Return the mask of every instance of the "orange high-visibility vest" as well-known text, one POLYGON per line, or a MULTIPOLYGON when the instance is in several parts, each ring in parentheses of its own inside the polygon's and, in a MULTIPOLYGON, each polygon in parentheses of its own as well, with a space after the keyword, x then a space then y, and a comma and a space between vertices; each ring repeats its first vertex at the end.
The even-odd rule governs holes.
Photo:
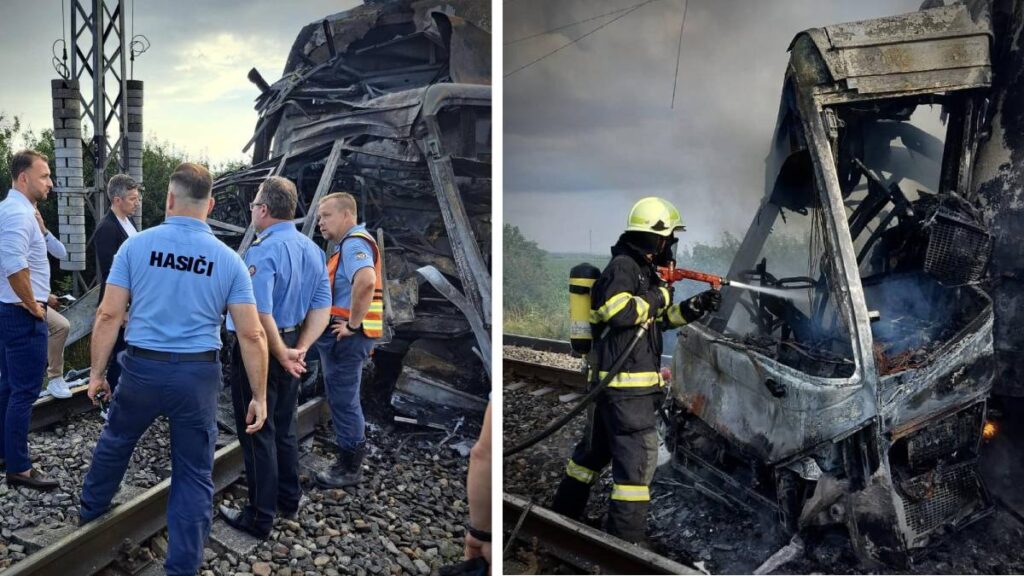
MULTIPOLYGON (((349 232, 339 245, 339 250, 329 258, 327 265, 330 286, 333 300, 335 276, 340 263, 341 250, 340 245, 350 238, 357 237, 365 239, 372 248, 375 276, 374 293, 367 313, 362 322, 363 331, 366 336, 372 338, 380 338, 383 334, 383 289, 381 260, 378 247, 374 238, 368 233, 364 231, 349 232)), ((332 306, 330 312, 332 316, 336 316, 348 320, 351 314, 350 309, 332 306)))

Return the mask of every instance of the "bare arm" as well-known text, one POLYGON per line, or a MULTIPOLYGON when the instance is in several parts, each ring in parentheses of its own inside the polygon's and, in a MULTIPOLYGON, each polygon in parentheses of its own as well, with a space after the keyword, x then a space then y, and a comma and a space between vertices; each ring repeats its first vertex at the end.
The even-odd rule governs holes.
POLYGON ((267 336, 267 341, 269 354, 279 361, 284 358, 287 347, 281 338, 275 321, 272 314, 258 313, 260 323, 267 336))
MULTIPOLYGON (((470 525, 476 529, 491 532, 491 404, 487 405, 480 436, 477 442, 471 450, 469 467, 467 477, 467 497, 469 502, 470 516, 470 525)), ((469 558, 482 555, 491 563, 491 544, 479 541, 467 533, 466 539, 465 556, 469 558)))
POLYGON ((120 286, 109 284, 106 289, 104 298, 97 310, 90 344, 91 354, 91 365, 88 395, 95 403, 95 395, 101 391, 111 392, 105 380, 105 374, 109 358, 127 310, 130 294, 129 290, 120 286))
POLYGON ((14 292, 21 300, 25 308, 35 316, 41 319, 45 318, 45 310, 35 300, 31 284, 30 270, 26 268, 8 276, 8 280, 14 292))
POLYGON ((294 349, 289 349, 282 339, 276 322, 271 314, 259 313, 260 322, 268 338, 268 346, 270 355, 289 373, 296 378, 300 377, 305 371, 305 364, 303 355, 294 349))
POLYGON ((229 304, 228 308, 234 322, 243 361, 250 385, 252 396, 246 421, 248 425, 246 432, 252 434, 261 428, 266 416, 266 384, 268 364, 267 336, 262 326, 255 304, 229 304))
POLYGON ((305 319, 295 348, 303 350, 308 350, 311 345, 317 340, 328 326, 330 318, 330 307, 311 309, 305 319))

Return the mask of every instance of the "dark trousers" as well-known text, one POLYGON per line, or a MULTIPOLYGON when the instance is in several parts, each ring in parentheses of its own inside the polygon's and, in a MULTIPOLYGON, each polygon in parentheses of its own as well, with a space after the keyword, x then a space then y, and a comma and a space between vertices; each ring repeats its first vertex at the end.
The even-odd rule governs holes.
POLYGON ((167 416, 170 424, 172 474, 167 516, 169 536, 165 570, 168 575, 186 574, 194 576, 203 560, 204 545, 212 524, 213 485, 212 470, 217 430, 216 422, 217 398, 221 385, 221 365, 219 361, 162 361, 143 358, 122 351, 118 358, 122 369, 120 384, 113 397, 108 421, 97 443, 82 491, 80 519, 89 521, 105 513, 120 484, 138 440, 159 415, 167 416))
MULTIPOLYGON (((298 441, 296 431, 297 405, 299 381, 284 370, 274 358, 270 356, 267 383, 267 418, 261 430, 252 435, 245 433, 245 419, 252 396, 238 341, 233 345, 230 383, 237 429, 245 466, 248 491, 248 507, 260 529, 271 529, 277 508, 287 513, 297 510, 301 496, 298 459, 298 441)), ((297 331, 281 335, 286 346, 294 347, 298 338, 297 331)))
POLYGON ((119 330, 108 364, 106 376, 106 380, 110 388, 112 393, 115 391, 121 374, 121 368, 118 359, 118 354, 126 349, 125 334, 125 328, 123 325, 119 330))
POLYGON ((37 318, 20 306, 11 304, 0 304, 0 458, 5 458, 7 472, 16 473, 28 471, 31 467, 27 440, 33 404, 38 397, 40 386, 46 371, 48 327, 45 321, 37 318))
POLYGON ((316 344, 320 356, 324 377, 325 387, 336 437, 337 446, 343 450, 352 450, 365 441, 365 422, 361 402, 360 392, 362 369, 364 363, 372 351, 375 340, 360 334, 356 334, 339 339, 329 329, 318 340, 316 344))
POLYGON ((656 469, 658 441, 656 429, 656 410, 662 398, 661 393, 638 396, 611 396, 606 393, 597 402, 589 450, 584 438, 575 448, 553 502, 552 510, 578 520, 583 514, 591 488, 601 472, 610 462, 612 466, 613 488, 608 513, 607 529, 609 533, 631 542, 642 542, 645 536, 650 497, 649 486, 656 469))

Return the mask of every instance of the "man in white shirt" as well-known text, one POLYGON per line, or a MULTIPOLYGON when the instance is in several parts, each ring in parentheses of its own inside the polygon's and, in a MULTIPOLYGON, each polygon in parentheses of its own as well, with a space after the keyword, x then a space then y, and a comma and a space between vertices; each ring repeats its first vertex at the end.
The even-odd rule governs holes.
MULTIPOLYGON (((94 251, 96 259, 97 280, 100 286, 99 293, 99 302, 103 301, 106 280, 111 268, 115 255, 123 242, 138 233, 131 218, 142 201, 139 183, 126 174, 119 174, 112 177, 107 183, 107 194, 110 201, 110 209, 98 224, 93 237, 94 251)), ((121 370, 117 357, 120 352, 126 348, 123 326, 119 333, 107 365, 106 380, 112 391, 116 388, 121 370)))
POLYGON ((9 486, 20 485, 42 490, 56 489, 60 484, 32 467, 29 456, 27 439, 32 410, 47 363, 47 347, 46 302, 49 295, 50 273, 45 238, 35 218, 37 202, 46 199, 53 186, 46 156, 36 151, 25 150, 15 153, 11 160, 12 187, 4 201, 0 203, 0 432, 0 457, 6 465, 6 479, 9 486))

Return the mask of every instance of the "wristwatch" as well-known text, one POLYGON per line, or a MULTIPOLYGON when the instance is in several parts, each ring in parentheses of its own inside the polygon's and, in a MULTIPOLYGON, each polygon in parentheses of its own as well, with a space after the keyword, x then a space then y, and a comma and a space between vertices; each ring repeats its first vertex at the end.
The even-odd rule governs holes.
POLYGON ((346 328, 352 333, 362 333, 365 331, 361 323, 359 327, 352 327, 347 321, 346 324, 346 328))
POLYGON ((482 542, 492 542, 492 534, 490 531, 486 531, 478 529, 467 523, 465 527, 468 533, 476 539, 482 542))

